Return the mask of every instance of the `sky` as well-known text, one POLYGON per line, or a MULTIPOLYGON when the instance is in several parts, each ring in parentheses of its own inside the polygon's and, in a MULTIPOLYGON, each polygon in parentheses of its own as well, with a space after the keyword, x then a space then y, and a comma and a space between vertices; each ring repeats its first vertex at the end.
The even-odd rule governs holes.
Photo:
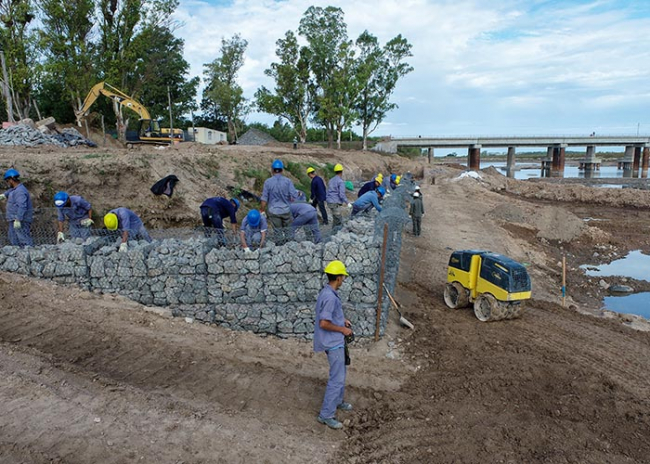
MULTIPOLYGON (((273 83, 263 72, 276 60, 275 42, 289 30, 297 31, 300 19, 309 6, 336 6, 344 10, 349 38, 356 39, 365 29, 377 36, 382 45, 400 33, 413 45, 410 63, 415 70, 400 81, 391 100, 400 107, 390 113, 372 136, 563 135, 623 135, 650 134, 650 0, 348 0, 344 2, 307 0, 181 0, 174 17, 183 25, 175 33, 185 40, 185 59, 191 64, 191 76, 203 76, 203 65, 218 57, 222 38, 229 38, 238 33, 248 42, 244 65, 238 75, 245 97, 251 99, 260 86, 273 87, 273 83)), ((245 121, 272 123, 276 117, 252 112, 245 121)))

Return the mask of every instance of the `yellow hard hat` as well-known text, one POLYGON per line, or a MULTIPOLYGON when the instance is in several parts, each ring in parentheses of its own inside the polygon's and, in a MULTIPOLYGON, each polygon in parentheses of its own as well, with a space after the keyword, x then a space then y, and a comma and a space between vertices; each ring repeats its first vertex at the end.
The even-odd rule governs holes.
POLYGON ((343 166, 340 164, 336 164, 334 167, 334 172, 339 172, 343 171, 343 166))
POLYGON ((104 216, 104 224, 108 230, 116 230, 118 227, 118 219, 116 214, 112 213, 109 213, 104 216))
POLYGON ((374 180, 379 183, 381 184, 383 180, 383 178, 379 176, 377 176, 374 180))
POLYGON ((383 180, 383 175, 384 174, 380 173, 377 175, 377 179, 378 178, 381 180, 383 180))
POLYGON ((337 275, 343 275, 347 276, 349 275, 346 270, 344 263, 338 260, 333 260, 325 267, 324 271, 326 274, 337 275))
POLYGON ((395 182, 398 186, 401 180, 401 176, 397 176, 395 180, 395 182))
POLYGON ((313 167, 309 167, 306 171, 307 175, 308 174, 315 172, 315 169, 313 167))

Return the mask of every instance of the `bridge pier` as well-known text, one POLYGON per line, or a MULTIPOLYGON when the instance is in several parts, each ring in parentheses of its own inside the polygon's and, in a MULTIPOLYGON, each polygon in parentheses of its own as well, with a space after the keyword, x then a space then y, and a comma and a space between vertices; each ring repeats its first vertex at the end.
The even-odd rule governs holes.
POLYGON ((642 158, 641 175, 642 178, 647 178, 648 176, 648 170, 650 162, 650 147, 644 147, 643 150, 642 158))
POLYGON ((468 149, 468 166, 470 171, 476 171, 480 170, 480 161, 481 145, 471 145, 468 149))
POLYGON ((516 177, 515 176, 515 158, 516 148, 513 146, 509 147, 508 146, 507 159, 507 177, 512 178, 516 177))
POLYGON ((634 149, 633 166, 632 165, 633 175, 634 177, 638 177, 639 174, 639 170, 641 162, 641 157, 642 147, 638 146, 637 145, 634 149))
POLYGON ((565 165, 565 151, 566 149, 564 145, 562 145, 553 147, 553 153, 551 169, 551 177, 563 177, 565 165))
POLYGON ((585 159, 580 161, 579 170, 584 170, 586 175, 591 172, 600 170, 601 160, 596 158, 595 153, 595 146, 587 146, 585 159))
POLYGON ((623 171, 623 177, 632 177, 632 172, 634 161, 634 146, 625 146, 625 153, 623 159, 618 161, 618 169, 623 171))
POLYGON ((427 153, 428 163, 431 164, 432 159, 434 156, 434 148, 430 147, 427 149, 427 153))
POLYGON ((542 160, 542 170, 541 177, 550 177, 551 166, 553 157, 553 148, 554 147, 550 146, 547 149, 547 154, 546 158, 542 160))

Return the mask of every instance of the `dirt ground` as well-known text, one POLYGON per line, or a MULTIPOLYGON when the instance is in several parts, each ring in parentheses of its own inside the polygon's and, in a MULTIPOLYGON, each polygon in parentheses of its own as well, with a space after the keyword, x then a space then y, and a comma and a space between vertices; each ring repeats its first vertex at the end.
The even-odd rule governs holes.
MULTIPOLYGON (((0 275, 0 463, 293 463, 316 462, 373 463, 647 463, 650 450, 650 335, 645 322, 625 317, 599 317, 602 293, 597 279, 586 278, 578 268, 581 264, 607 262, 637 248, 649 252, 647 192, 639 192, 639 205, 630 205, 614 190, 606 203, 589 201, 602 194, 575 196, 575 186, 552 186, 552 199, 530 186, 487 171, 482 179, 456 178, 462 171, 455 166, 425 166, 422 185, 426 212, 421 238, 405 232, 397 295, 416 331, 399 328, 394 314, 386 336, 378 343, 360 343, 353 348, 346 395, 356 410, 339 414, 346 426, 343 431, 330 430, 315 421, 328 372, 324 357, 312 353, 310 343, 256 336, 170 318, 120 297, 94 294, 9 274, 0 275), (485 324, 478 321, 470 309, 448 310, 441 299, 447 262, 452 249, 481 248, 503 253, 527 264, 533 283, 533 299, 522 319, 485 324), (561 255, 567 256, 569 271, 567 308, 560 305, 561 255)), ((153 200, 141 198, 162 218, 182 214, 207 185, 216 190, 229 182, 234 165, 267 162, 283 149, 228 148, 212 155, 219 163, 218 183, 203 176, 207 152, 164 154, 148 167, 134 168, 129 183, 166 175, 171 168, 198 172, 175 211, 157 211, 153 200)), ((99 161, 91 151, 69 154, 55 151, 20 157, 14 152, 0 153, 0 164, 12 157, 32 163, 31 170, 44 178, 48 170, 64 176, 63 162, 72 158, 79 173, 77 186, 85 186, 93 176, 86 166, 99 161)), ((396 162, 391 158, 352 153, 346 161, 361 176, 396 162)), ((321 149, 292 155, 297 160, 333 160, 339 155, 321 149)), ((115 150, 109 163, 115 170, 143 157, 115 150)), ((415 171, 424 165, 399 160, 400 168, 415 171)), ((126 192, 129 184, 115 179, 126 192)))

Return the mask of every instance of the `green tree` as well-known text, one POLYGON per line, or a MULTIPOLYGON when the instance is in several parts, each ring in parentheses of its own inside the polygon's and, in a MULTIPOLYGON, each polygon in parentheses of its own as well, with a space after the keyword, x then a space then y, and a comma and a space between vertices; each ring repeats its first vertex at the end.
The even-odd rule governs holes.
POLYGON ((265 70, 265 74, 275 80, 275 93, 262 86, 255 94, 257 107, 262 111, 278 116, 284 119, 290 124, 301 143, 306 141, 308 119, 313 109, 310 87, 309 50, 305 47, 299 47, 296 35, 291 31, 287 31, 284 38, 277 41, 276 55, 280 58, 278 63, 272 63, 269 69, 265 70))
POLYGON ((223 116, 227 120, 229 139, 231 143, 235 143, 237 139, 237 130, 241 125, 241 121, 248 111, 247 101, 243 96, 243 90, 237 82, 238 73, 244 62, 244 56, 248 43, 237 34, 230 39, 223 39, 220 51, 221 55, 212 62, 204 65, 204 74, 207 87, 204 91, 204 96, 212 102, 215 113, 223 116))
POLYGON ((365 30, 356 41, 360 54, 357 69, 357 80, 360 91, 354 103, 357 116, 357 122, 362 126, 363 150, 367 150, 367 141, 368 137, 384 119, 388 112, 398 107, 389 101, 399 80, 414 69, 403 60, 411 56, 411 46, 406 39, 399 35, 388 42, 384 47, 380 48, 377 38, 365 30))

